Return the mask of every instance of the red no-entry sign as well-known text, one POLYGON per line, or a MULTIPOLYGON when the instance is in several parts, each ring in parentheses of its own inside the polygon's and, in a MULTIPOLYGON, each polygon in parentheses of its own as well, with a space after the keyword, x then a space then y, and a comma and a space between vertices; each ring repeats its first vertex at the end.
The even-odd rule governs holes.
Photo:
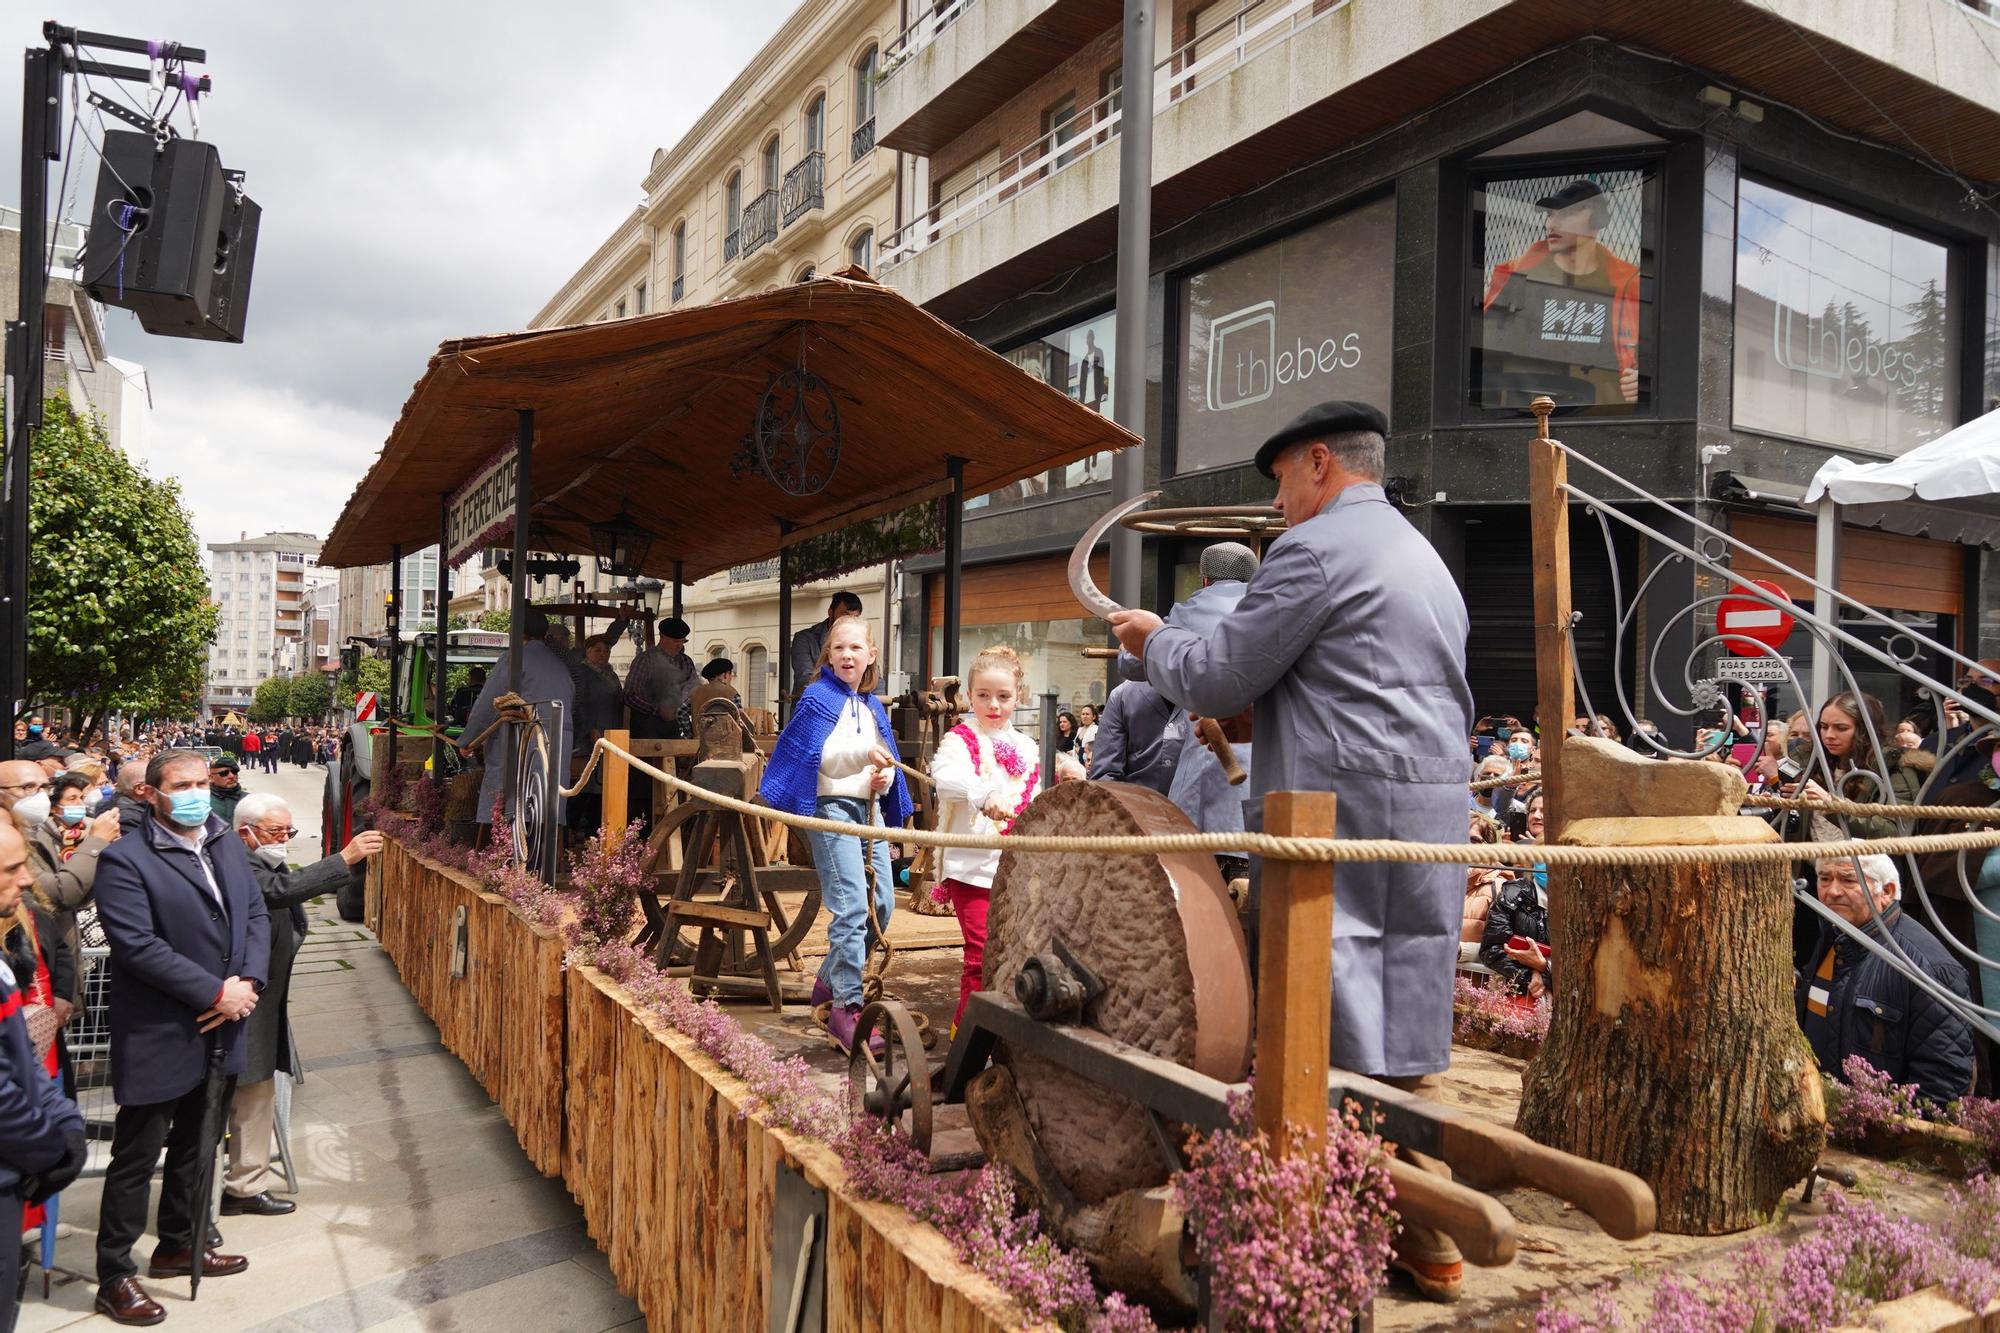
MULTIPOLYGON (((1792 632, 1795 624, 1794 616, 1785 611, 1747 596, 1732 596, 1723 599, 1718 606, 1718 633, 1733 637, 1725 640, 1728 651, 1735 656, 1749 657, 1762 655, 1759 645, 1780 649, 1792 632), (1755 640, 1754 644, 1742 640, 1755 640)), ((1752 585, 1770 594, 1781 602, 1789 602, 1789 594, 1773 581, 1751 580, 1752 585)))

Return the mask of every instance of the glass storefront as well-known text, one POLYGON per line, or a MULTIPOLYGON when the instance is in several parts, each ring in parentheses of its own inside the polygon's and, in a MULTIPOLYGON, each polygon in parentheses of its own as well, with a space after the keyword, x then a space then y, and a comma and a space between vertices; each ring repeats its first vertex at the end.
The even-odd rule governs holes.
MULTIPOLYGON (((1108 416, 1113 411, 1112 386, 1115 370, 1116 312, 1106 312, 1004 351, 1003 355, 1034 377, 1055 386, 1083 405, 1108 416)), ((999 509, 1050 496, 1110 485, 1113 453, 1107 451, 966 501, 967 512, 988 508, 999 509)))
MULTIPOLYGON (((1092 617, 1024 622, 961 625, 959 659, 962 674, 981 650, 996 643, 1010 646, 1021 656, 1028 681, 1028 697, 1020 703, 1014 725, 1031 734, 1037 731, 1041 692, 1056 690, 1059 706, 1073 710, 1085 703, 1101 706, 1105 698, 1107 670, 1104 660, 1083 658, 1084 647, 1102 647, 1105 642, 1104 626, 1092 617)), ((942 661, 942 630, 934 625, 929 632, 930 662, 942 661)))
POLYGON ((1189 275, 1183 282, 1182 379, 1176 422, 1174 471, 1189 473, 1247 461, 1265 438, 1306 407, 1331 399, 1356 399, 1388 409, 1392 344, 1395 202, 1387 197, 1189 275))
POLYGON ((1575 169, 1483 179, 1472 191, 1472 290, 1476 303, 1469 342, 1469 404, 1486 412, 1524 415, 1535 398, 1546 393, 1564 415, 1619 416, 1651 411, 1656 347, 1653 291, 1657 197, 1654 167, 1645 164, 1599 169, 1575 169))
POLYGON ((1958 421, 1958 311, 1953 299, 1951 249, 1936 241, 1763 182, 1746 179, 1740 185, 1737 220, 1734 352, 1734 425, 1876 454, 1900 454, 1951 428, 1958 421))

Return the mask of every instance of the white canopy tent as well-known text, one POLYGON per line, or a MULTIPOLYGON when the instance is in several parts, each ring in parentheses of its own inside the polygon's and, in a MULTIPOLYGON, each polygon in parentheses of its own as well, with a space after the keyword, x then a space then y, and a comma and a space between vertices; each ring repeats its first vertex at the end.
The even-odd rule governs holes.
MULTIPOLYGON (((1844 522, 1964 544, 2000 547, 2000 409, 1965 424, 1891 461, 1860 464, 1842 457, 1831 458, 1817 471, 1806 491, 1803 502, 1817 514, 1815 575, 1821 586, 1814 609, 1823 624, 1837 621, 1837 609, 1828 590, 1838 566, 1839 533, 1844 522)), ((1833 665, 1825 644, 1815 641, 1811 678, 1813 698, 1822 700, 1833 694, 1833 665)))

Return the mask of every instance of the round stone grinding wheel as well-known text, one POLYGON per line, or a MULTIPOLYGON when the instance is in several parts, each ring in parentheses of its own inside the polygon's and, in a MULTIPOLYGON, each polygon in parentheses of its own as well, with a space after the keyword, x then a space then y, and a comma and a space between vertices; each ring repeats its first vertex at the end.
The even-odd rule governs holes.
MULTIPOLYGON (((1252 1002, 1245 937, 1211 854, 1169 856, 1009 852, 1003 853, 991 895, 982 987, 1012 1001, 1016 976, 1030 955, 1047 952, 1058 937, 1106 988, 1083 1012, 1083 1026, 1228 1083, 1247 1077, 1253 1046, 1252 1002)), ((1120 1192, 1163 1184, 1174 1169, 1140 1107, 1109 1088, 1063 1070, 1026 1050, 1003 1047, 997 1059, 1010 1067, 1030 1126, 1046 1159, 1079 1201, 1096 1204, 1120 1192)), ((1012 827, 1016 834, 1083 836, 1178 834, 1196 831, 1178 808, 1151 789, 1121 783, 1072 781, 1056 785, 1039 797, 1012 827)))

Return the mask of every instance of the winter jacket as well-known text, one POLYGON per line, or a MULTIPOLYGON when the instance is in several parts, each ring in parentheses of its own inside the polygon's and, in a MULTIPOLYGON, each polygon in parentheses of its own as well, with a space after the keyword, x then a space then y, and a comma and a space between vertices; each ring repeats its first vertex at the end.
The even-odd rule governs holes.
POLYGON ((57 984, 56 994, 81 1006, 80 983, 82 941, 76 916, 92 897, 99 854, 111 844, 94 836, 86 836, 66 862, 61 856, 62 826, 52 817, 28 832, 29 864, 35 879, 33 892, 37 905, 50 914, 63 945, 78 965, 69 975, 69 985, 57 984))
POLYGON ((1526 994, 1533 970, 1508 958, 1505 951, 1508 941, 1517 934, 1543 944, 1550 943, 1546 891, 1538 888, 1532 877, 1524 876, 1507 881, 1499 890, 1488 913, 1479 956, 1482 963, 1505 979, 1516 993, 1526 994))
POLYGON ((48 1170, 64 1159, 67 1135, 83 1133, 83 1123, 75 1103, 63 1095, 59 1083, 49 1077, 43 1064, 36 1058, 21 1011, 25 998, 6 959, 0 959, 0 1196, 17 1195, 22 1179, 48 1170))
MULTIPOLYGON (((775 810, 802 815, 812 815, 817 799, 821 752, 845 706, 857 696, 826 666, 806 687, 768 759, 758 795, 775 810)), ((911 813, 911 799, 903 774, 897 770, 890 788, 880 797, 883 820, 891 828, 901 826, 911 813)), ((870 694, 861 696, 874 717, 884 745, 893 748, 895 734, 880 698, 870 694)))
MULTIPOLYGON (((1816 945, 1799 975, 1795 998, 1798 1016, 1823 1072, 1839 1078, 1845 1058, 1856 1054, 1899 1084, 1916 1084, 1924 1097, 1946 1104, 1964 1095, 1972 1086, 1974 1067, 1972 1035, 1969 1025, 1956 1013, 1844 931, 1824 922, 1816 945), (1816 975, 1829 949, 1838 950, 1830 985, 1816 975), (1823 993, 1824 1019, 1811 1014, 1809 1004, 1823 993)), ((1954 995, 1969 998, 1968 978, 1935 937, 1894 904, 1866 929, 1879 939, 1885 931, 1913 964, 1954 995)))

